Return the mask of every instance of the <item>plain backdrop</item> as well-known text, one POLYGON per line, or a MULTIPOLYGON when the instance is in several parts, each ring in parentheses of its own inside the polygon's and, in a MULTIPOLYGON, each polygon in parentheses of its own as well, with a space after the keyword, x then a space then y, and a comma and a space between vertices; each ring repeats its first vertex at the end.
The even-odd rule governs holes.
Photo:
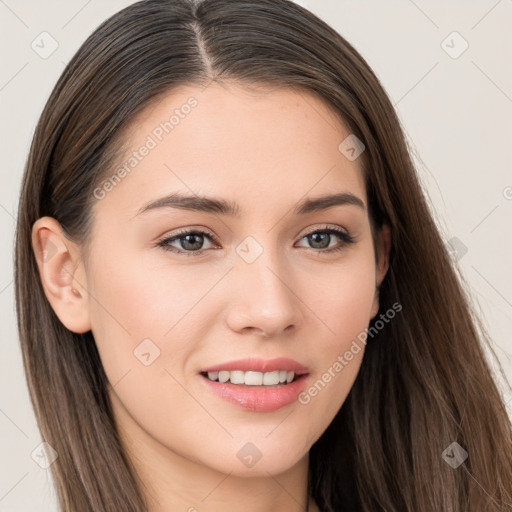
MULTIPOLYGON (((494 347, 508 379, 512 381, 512 108, 512 0, 453 1, 399 0, 382 2, 377 0, 309 0, 299 2, 333 26, 361 53, 376 73, 397 109, 418 165, 418 171, 429 197, 441 230, 468 284, 476 309, 481 311, 494 343, 494 347)), ((1 169, 0 174, 0 317, 1 333, 0 356, 0 511, 25 511, 48 512, 58 510, 49 471, 36 464, 31 455, 42 441, 29 399, 15 322, 13 274, 13 240, 20 184, 29 146, 38 117, 58 77, 81 43, 106 18, 133 2, 128 0, 0 0, 0 38, 1 45, 0 92, 1 123, 0 142, 1 169)), ((511 411, 512 396, 498 379, 511 411)))

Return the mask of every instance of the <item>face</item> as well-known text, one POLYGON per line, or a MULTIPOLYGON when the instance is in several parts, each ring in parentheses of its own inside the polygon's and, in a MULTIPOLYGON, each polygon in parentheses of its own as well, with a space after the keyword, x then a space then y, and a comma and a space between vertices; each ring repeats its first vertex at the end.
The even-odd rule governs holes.
POLYGON ((325 103, 308 93, 285 90, 249 90, 236 85, 211 85, 204 90, 191 86, 177 89, 139 115, 127 134, 125 159, 95 191, 94 219, 89 258, 80 291, 87 299, 87 314, 109 382, 117 424, 132 446, 146 446, 156 459, 170 457, 225 473, 256 476, 283 472, 305 458, 312 444, 321 436, 342 405, 358 373, 365 347, 358 341, 358 351, 350 350, 379 308, 375 285, 382 280, 385 269, 375 259, 364 181, 359 159, 348 159, 338 146, 351 134, 325 103), (228 400, 217 391, 237 386, 210 382, 201 371, 245 358, 268 360, 289 357, 308 372, 291 384, 233 392, 228 400), (306 201, 336 194, 339 200, 321 208, 299 208, 306 201), (237 206, 234 213, 196 199, 206 197, 237 206), (177 204, 165 199, 174 193, 193 198, 177 204), (292 394, 282 389, 294 385, 292 394))

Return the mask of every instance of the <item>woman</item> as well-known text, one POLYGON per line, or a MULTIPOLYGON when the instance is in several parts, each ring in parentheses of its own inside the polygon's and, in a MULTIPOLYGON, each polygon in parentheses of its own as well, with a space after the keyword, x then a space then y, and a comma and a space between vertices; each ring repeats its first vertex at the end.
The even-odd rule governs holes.
POLYGON ((21 192, 16 243, 16 284, 19 330, 29 388, 43 438, 59 456, 50 465, 63 511, 271 510, 276 511, 503 511, 512 509, 512 434, 505 407, 484 356, 483 343, 489 342, 462 289, 421 190, 399 122, 388 97, 366 62, 340 35, 308 11, 286 0, 148 0, 132 5, 108 19, 84 43, 62 74, 41 116, 31 148, 21 192))

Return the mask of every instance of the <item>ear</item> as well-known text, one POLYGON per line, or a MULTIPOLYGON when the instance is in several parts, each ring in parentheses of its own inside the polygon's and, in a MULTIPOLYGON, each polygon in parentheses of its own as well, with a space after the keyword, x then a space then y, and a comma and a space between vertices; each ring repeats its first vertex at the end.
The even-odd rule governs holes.
POLYGON ((377 315, 379 308, 379 288, 389 268, 389 256, 391 245, 390 229, 388 225, 383 225, 378 235, 378 245, 377 249, 378 253, 378 260, 376 263, 376 286, 374 300, 372 307, 371 317, 372 319, 377 315))
POLYGON ((89 311, 86 290, 84 286, 86 282, 86 274, 80 254, 79 248, 67 238, 59 222, 52 217, 42 217, 35 222, 32 228, 32 247, 35 254, 42 285, 46 296, 56 314, 65 327, 74 333, 83 333, 91 330, 89 311))

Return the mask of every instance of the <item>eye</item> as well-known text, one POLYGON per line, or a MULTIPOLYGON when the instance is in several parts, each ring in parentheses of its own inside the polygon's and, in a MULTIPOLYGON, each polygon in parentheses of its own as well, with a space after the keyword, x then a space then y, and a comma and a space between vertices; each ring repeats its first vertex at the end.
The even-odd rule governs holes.
POLYGON ((188 256, 202 255, 203 251, 203 241, 205 237, 216 242, 215 237, 207 232, 199 230, 183 230, 175 235, 164 239, 157 242, 157 245, 165 250, 188 256), (181 250, 174 247, 170 244, 178 242, 181 248, 181 250))
MULTIPOLYGON (((156 245, 167 251, 188 256, 202 255, 206 249, 203 247, 205 238, 218 244, 217 239, 209 233, 201 230, 183 230, 172 236, 158 241, 156 245), (173 247, 173 244, 179 243, 180 248, 173 247)), ((356 242, 349 233, 337 227, 331 226, 325 226, 325 228, 314 231, 302 237, 301 240, 306 239, 313 245, 312 249, 320 249, 316 252, 323 253, 329 253, 342 250, 348 245, 356 242), (334 234, 341 242, 333 247, 330 246, 334 234)))
POLYGON ((343 250, 346 246, 355 242, 354 238, 347 232, 339 228, 332 226, 325 226, 323 229, 317 230, 306 235, 301 239, 306 239, 313 245, 312 249, 324 249, 316 252, 325 253, 329 253, 343 250), (330 243, 333 239, 333 234, 342 241, 337 245, 330 247, 330 243))

